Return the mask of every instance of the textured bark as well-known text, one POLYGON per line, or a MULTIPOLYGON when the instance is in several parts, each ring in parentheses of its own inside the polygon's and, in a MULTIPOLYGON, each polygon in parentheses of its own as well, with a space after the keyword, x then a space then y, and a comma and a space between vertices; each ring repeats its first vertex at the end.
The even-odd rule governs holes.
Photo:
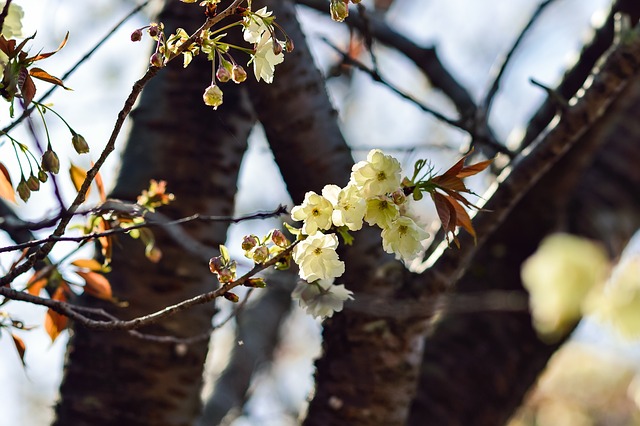
MULTIPOLYGON (((168 217, 180 217, 196 213, 219 215, 232 215, 237 174, 248 134, 254 121, 244 90, 234 84, 225 87, 225 106, 216 112, 202 104, 201 97, 211 78, 211 65, 202 58, 196 58, 187 70, 183 70, 180 58, 171 64, 144 88, 139 107, 133 113, 134 120, 117 185, 113 192, 114 197, 131 200, 148 185, 149 179, 165 179, 177 200, 170 206, 161 209, 168 217)), ((56 408, 56 425, 191 425, 199 413, 203 363, 207 352, 207 342, 191 345, 185 353, 170 345, 138 340, 122 332, 98 332, 75 327, 69 345, 60 400, 56 408)), ((145 259, 142 243, 123 236, 118 239, 114 252, 113 271, 109 276, 116 297, 129 303, 129 309, 105 306, 111 312, 124 319, 148 313, 209 290, 217 285, 204 260, 208 253, 193 254, 165 233, 156 231, 157 245, 163 252, 162 262, 154 264, 145 259)), ((214 305, 194 308, 142 330, 148 333, 186 337, 206 332, 210 328, 214 305)), ((200 8, 174 1, 167 1, 160 18, 170 33, 179 25, 189 30, 197 28, 203 21, 200 8)), ((226 224, 192 224, 184 229, 192 237, 211 248, 225 240, 226 224)), ((81 302, 89 306, 105 305, 89 297, 82 297, 81 302)))
MULTIPOLYGON (((367 425, 373 424, 396 425, 403 424, 414 389, 420 357, 420 337, 424 331, 424 324, 378 317, 374 309, 351 310, 348 303, 344 311, 324 323, 323 355, 316 363, 316 390, 305 421, 305 425, 329 425, 334 424, 367 425)), ((278 21, 296 43, 296 49, 277 70, 273 85, 252 85, 252 99, 292 198, 299 203, 309 189, 318 192, 327 183, 343 185, 348 181, 353 161, 338 127, 337 116, 327 97, 322 77, 316 68, 295 17, 292 2, 274 1, 262 2, 254 7, 265 5, 278 16, 278 21)), ((379 232, 372 229, 359 231, 354 246, 344 249, 340 255, 347 265, 347 272, 339 279, 360 298, 372 304, 383 303, 390 298, 394 298, 403 281, 397 279, 399 263, 382 253, 379 232), (388 266, 378 273, 377 269, 384 264, 388 266)))
MULTIPOLYGON (((488 290, 504 290, 523 291, 520 276, 521 264, 536 248, 542 238, 550 232, 561 230, 582 234, 602 241, 613 257, 618 256, 631 236, 640 226, 640 197, 637 192, 640 179, 637 165, 640 160, 640 145, 634 142, 640 135, 640 128, 634 118, 640 106, 640 85, 636 77, 636 83, 626 89, 598 122, 582 139, 519 203, 474 258, 456 287, 457 293, 481 295, 488 290)), ((459 314, 450 313, 438 322, 433 333, 426 340, 420 384, 409 421, 409 425, 436 424, 461 425, 502 425, 512 414, 559 344, 549 345, 540 341, 532 328, 529 313, 480 312, 459 314)))

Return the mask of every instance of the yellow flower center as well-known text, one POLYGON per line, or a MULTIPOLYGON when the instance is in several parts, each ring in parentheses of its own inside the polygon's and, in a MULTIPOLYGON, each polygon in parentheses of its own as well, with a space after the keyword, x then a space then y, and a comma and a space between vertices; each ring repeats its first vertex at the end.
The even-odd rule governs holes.
POLYGON ((380 171, 377 175, 377 179, 378 181, 382 181, 386 180, 386 175, 384 171, 380 171))
POLYGON ((315 248, 313 252, 316 255, 321 255, 322 253, 322 249, 318 247, 319 248, 315 248))
POLYGON ((315 216, 319 216, 320 214, 319 210, 316 208, 315 207, 312 211, 312 215, 315 216))
POLYGON ((408 227, 406 225, 402 225, 398 227, 398 233, 402 235, 406 234, 408 230, 408 227))

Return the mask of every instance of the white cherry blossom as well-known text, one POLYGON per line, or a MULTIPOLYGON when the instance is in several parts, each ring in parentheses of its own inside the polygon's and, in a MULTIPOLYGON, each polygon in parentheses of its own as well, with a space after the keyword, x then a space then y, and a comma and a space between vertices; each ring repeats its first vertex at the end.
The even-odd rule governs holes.
POLYGON ((291 214, 293 220, 298 221, 304 221, 302 230, 305 234, 310 235, 314 234, 319 230, 326 230, 330 228, 332 224, 332 218, 333 208, 331 203, 324 197, 312 191, 305 193, 305 198, 302 205, 293 207, 291 214))
POLYGON ((276 66, 284 61, 284 54, 281 52, 277 54, 274 53, 274 42, 269 31, 265 31, 255 47, 255 52, 249 63, 253 63, 254 74, 257 81, 263 80, 267 83, 272 83, 276 66))
POLYGON ((351 180, 362 192, 363 196, 367 198, 384 195, 396 191, 400 185, 401 181, 401 167, 399 161, 390 155, 385 155, 380 149, 374 149, 369 152, 367 156, 367 160, 358 162, 352 167, 351 180))
POLYGON ((410 218, 402 215, 392 222, 389 227, 382 230, 383 248, 387 253, 395 253, 397 257, 407 261, 414 259, 418 254, 422 248, 421 242, 430 236, 426 231, 419 226, 410 218))
POLYGON ((333 284, 333 280, 319 280, 312 283, 300 281, 292 294, 292 298, 299 301, 299 305, 304 308, 312 316, 321 318, 332 317, 333 313, 342 311, 345 300, 353 299, 352 292, 346 289, 343 284, 337 285, 333 284))
POLYGON ((356 231, 362 229, 364 215, 366 210, 366 202, 356 185, 350 184, 343 189, 335 185, 327 185, 323 188, 322 193, 323 197, 330 201, 333 206, 332 221, 335 226, 347 226, 349 230, 356 231))
POLYGON ((311 282, 321 279, 331 279, 341 276, 345 270, 344 262, 340 261, 336 252, 338 244, 338 237, 334 234, 325 234, 317 232, 298 243, 294 248, 292 254, 293 259, 299 267, 299 276, 306 281, 311 282))

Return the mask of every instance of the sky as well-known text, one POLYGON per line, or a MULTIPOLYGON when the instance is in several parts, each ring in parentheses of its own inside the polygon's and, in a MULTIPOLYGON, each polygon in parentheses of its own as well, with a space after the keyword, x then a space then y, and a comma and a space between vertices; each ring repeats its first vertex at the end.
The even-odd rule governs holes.
MULTIPOLYGON (((469 89, 476 99, 481 99, 491 82, 491 72, 540 2, 531 0, 437 0, 425 1, 397 0, 386 17, 390 24, 423 46, 435 44, 444 63, 469 89)), ((49 101, 93 147, 90 156, 79 157, 72 151, 68 130, 49 116, 48 126, 65 171, 71 161, 85 168, 98 155, 107 138, 117 114, 134 81, 144 73, 148 59, 150 43, 132 43, 128 37, 133 30, 148 23, 144 15, 138 15, 110 38, 91 60, 64 83, 74 91, 59 90, 49 101)), ((528 82, 532 77, 553 87, 589 34, 590 25, 601 20, 608 0, 557 0, 545 13, 524 42, 508 70, 492 111, 491 122, 500 140, 511 140, 518 134, 545 94, 528 82)), ((328 87, 333 102, 341 112, 342 127, 357 160, 364 158, 370 148, 392 149, 398 145, 415 149, 395 152, 406 165, 421 155, 427 155, 445 170, 459 155, 458 151, 432 147, 442 143, 458 146, 466 141, 464 135, 443 125, 373 82, 366 76, 355 73, 350 87, 338 79, 331 80, 328 87)), ((45 425, 50 417, 62 371, 66 332, 52 346, 41 327, 21 334, 27 344, 26 370, 21 367, 10 338, 0 339, 0 384, 1 426, 18 424, 45 425)), ((67 31, 71 33, 68 44, 60 53, 42 63, 42 67, 54 75, 61 75, 129 11, 133 4, 103 0, 84 2, 45 0, 35 2, 16 0, 25 10, 25 35, 39 30, 32 48, 49 50, 56 47, 67 31)), ((275 417, 273 401, 265 390, 278 383, 279 392, 301 404, 312 385, 312 357, 318 354, 320 325, 297 311, 287 346, 289 357, 275 367, 273 376, 261 378, 265 384, 253 401, 256 418, 275 417), (304 344, 296 336, 316 336, 304 344), (296 364, 295 371, 285 367, 296 364)), ((290 201, 259 127, 251 136, 249 151, 243 163, 236 208, 238 214, 270 209, 290 201), (264 181, 270 181, 269 191, 254 191, 264 186, 264 181), (249 172, 260 168, 261 174, 249 172)), ((411 63, 388 49, 376 47, 381 73, 405 91, 451 115, 455 111, 442 95, 434 91, 411 63)), ((345 45, 348 33, 342 25, 331 22, 310 11, 301 11, 300 16, 319 67, 325 72, 337 58, 320 39, 326 35, 339 44, 345 45)), ((34 195, 27 205, 20 202, 16 209, 22 217, 34 219, 55 211, 50 191, 45 189, 34 195)), ((44 309, 11 302, 6 308, 29 324, 41 324, 44 309)), ((101 171, 108 187, 117 173, 118 155, 116 151, 101 171)), ((14 176, 17 172, 11 149, 0 145, 0 160, 8 165, 14 176)), ((228 234, 230 247, 248 232, 245 227, 233 227, 228 234)), ((252 223, 251 232, 259 235, 274 227, 274 222, 252 223)), ((70 181, 60 175, 64 198, 68 203, 74 194, 70 181)), ((231 346, 233 329, 229 328, 217 337, 231 346)), ((254 419, 240 419, 236 425, 265 424, 254 419)), ((596 340, 603 335, 587 330, 581 334, 596 340)), ((12 259, 0 254, 0 264, 6 268, 12 259)), ((62 256, 70 246, 61 245, 53 255, 62 256)), ((29 140, 24 132, 16 131, 15 136, 29 140)), ((8 244, 7 239, 0 234, 0 245, 8 244)), ((480 188, 487 183, 480 179, 475 183, 480 188)), ((5 125, 9 119, 4 115, 0 122, 5 125)), ((426 211, 425 220, 433 213, 426 211)))

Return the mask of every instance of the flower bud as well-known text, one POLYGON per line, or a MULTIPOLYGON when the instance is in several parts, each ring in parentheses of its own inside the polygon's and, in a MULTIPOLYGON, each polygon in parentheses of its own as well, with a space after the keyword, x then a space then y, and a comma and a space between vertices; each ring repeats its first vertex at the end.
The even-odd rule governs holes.
POLYGON ((280 43, 277 39, 274 38, 273 47, 273 53, 276 55, 278 55, 282 53, 283 49, 282 45, 280 43))
POLYGON ((49 149, 43 154, 41 168, 45 171, 51 172, 57 174, 59 171, 60 166, 58 156, 53 150, 49 149))
POLYGON ((134 42, 140 41, 142 38, 142 30, 140 29, 136 29, 131 35, 131 41, 134 42))
POLYGON ((272 231, 271 238, 274 244, 279 247, 284 248, 286 248, 290 243, 289 241, 281 230, 277 229, 276 229, 272 231))
POLYGON ((232 71, 232 80, 237 84, 241 83, 245 81, 247 77, 247 74, 243 67, 236 65, 234 65, 232 71))
POLYGON ((221 83, 225 83, 229 81, 230 80, 232 76, 230 72, 225 67, 221 66, 217 68, 216 75, 217 80, 221 82, 221 83))
POLYGON ((150 64, 153 66, 160 68, 164 66, 164 62, 161 55, 157 52, 156 52, 151 56, 150 60, 150 64))
POLYGON ((404 204, 406 200, 406 195, 405 195, 403 190, 402 189, 398 189, 391 194, 391 196, 395 204, 399 206, 404 204))
POLYGON ((331 0, 330 7, 331 18, 335 21, 340 22, 344 21, 344 19, 348 16, 349 12, 348 7, 348 0, 331 0))
POLYGON ((38 178, 40 182, 44 183, 48 180, 48 176, 45 171, 41 169, 38 173, 38 178))
POLYGON ((34 192, 39 190, 40 185, 40 181, 32 174, 31 175, 27 180, 27 185, 30 190, 34 192))
POLYGON ((223 93, 221 89, 216 85, 212 83, 205 91, 203 95, 203 100, 206 105, 211 106, 215 109, 223 103, 223 93))
POLYGON ((228 268, 222 268, 217 274, 218 280, 222 283, 227 283, 233 281, 235 277, 235 274, 228 268))
POLYGON ((150 36, 153 37, 157 37, 160 33, 160 28, 158 24, 151 24, 148 31, 150 36))
POLYGON ((224 267, 223 261, 222 260, 220 256, 218 256, 210 259, 209 264, 210 271, 215 274, 219 273, 224 267))
POLYGON ((253 235, 243 236, 243 240, 241 246, 241 247, 244 251, 248 251, 252 249, 259 244, 259 240, 257 236, 253 235))
POLYGON ((259 264, 263 263, 268 259, 269 255, 269 249, 265 245, 261 245, 254 248, 252 254, 252 258, 255 263, 259 264))
POLYGON ((286 51, 289 53, 293 51, 294 49, 294 43, 292 39, 291 38, 287 38, 286 40, 285 47, 286 51))
POLYGON ((89 146, 84 137, 83 136, 76 133, 73 133, 72 139, 72 143, 75 150, 78 154, 88 153, 89 151, 89 146))
POLYGON ((22 178, 18 185, 16 189, 18 194, 21 199, 25 202, 29 199, 31 192, 26 181, 22 178))
POLYGON ((223 293, 223 297, 228 300, 234 303, 235 303, 239 302, 239 298, 236 294, 229 292, 225 292, 227 293, 223 293))
POLYGON ((266 286, 266 281, 262 278, 250 278, 243 284, 247 287, 254 288, 265 288, 266 286))

